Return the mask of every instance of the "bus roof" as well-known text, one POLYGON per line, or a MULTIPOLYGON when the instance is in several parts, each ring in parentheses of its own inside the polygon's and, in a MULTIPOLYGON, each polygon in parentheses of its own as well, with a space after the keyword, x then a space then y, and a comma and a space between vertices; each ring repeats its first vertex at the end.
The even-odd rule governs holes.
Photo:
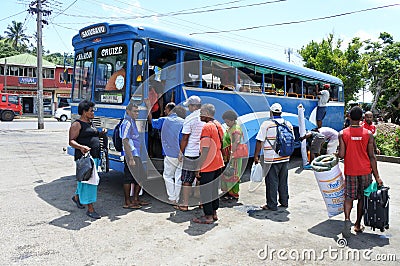
POLYGON ((84 28, 80 30, 80 34, 74 36, 72 42, 75 50, 83 49, 87 40, 92 41, 102 35, 101 32, 93 31, 89 32, 90 30, 100 26, 105 26, 108 36, 118 36, 118 39, 132 39, 132 33, 138 38, 148 38, 152 41, 157 42, 162 44, 173 45, 177 47, 199 52, 207 55, 218 56, 232 60, 236 60, 247 63, 252 64, 270 69, 300 76, 307 78, 319 80, 332 84, 343 85, 343 82, 338 78, 322 72, 281 61, 243 49, 239 49, 222 45, 216 42, 196 37, 184 35, 167 30, 148 26, 133 26, 125 24, 117 24, 99 23, 84 28), (94 32, 93 36, 87 37, 87 36, 94 32))

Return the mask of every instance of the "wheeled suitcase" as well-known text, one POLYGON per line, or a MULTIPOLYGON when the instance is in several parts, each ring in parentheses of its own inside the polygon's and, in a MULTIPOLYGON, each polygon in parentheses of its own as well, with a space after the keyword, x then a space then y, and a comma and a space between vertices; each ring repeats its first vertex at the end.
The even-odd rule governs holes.
POLYGON ((364 222, 365 226, 370 226, 374 230, 379 228, 382 233, 385 229, 389 229, 389 195, 388 193, 389 187, 380 187, 377 191, 371 192, 369 196, 364 196, 364 222))

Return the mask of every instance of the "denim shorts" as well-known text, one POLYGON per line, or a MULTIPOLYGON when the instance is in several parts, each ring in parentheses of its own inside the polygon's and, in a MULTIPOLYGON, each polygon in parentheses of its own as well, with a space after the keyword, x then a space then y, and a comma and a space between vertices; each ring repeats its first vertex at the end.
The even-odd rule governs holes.
POLYGON ((322 121, 324 118, 326 114, 326 108, 325 106, 323 107, 318 106, 317 108, 316 119, 318 121, 322 121))

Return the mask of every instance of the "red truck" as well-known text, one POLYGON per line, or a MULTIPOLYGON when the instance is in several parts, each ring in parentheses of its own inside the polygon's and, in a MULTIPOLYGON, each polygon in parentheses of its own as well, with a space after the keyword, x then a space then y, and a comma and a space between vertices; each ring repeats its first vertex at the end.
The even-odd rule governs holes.
POLYGON ((21 100, 19 96, 20 95, 14 94, 4 93, 0 92, 0 120, 3 121, 12 121, 16 115, 22 115, 22 107, 21 100))

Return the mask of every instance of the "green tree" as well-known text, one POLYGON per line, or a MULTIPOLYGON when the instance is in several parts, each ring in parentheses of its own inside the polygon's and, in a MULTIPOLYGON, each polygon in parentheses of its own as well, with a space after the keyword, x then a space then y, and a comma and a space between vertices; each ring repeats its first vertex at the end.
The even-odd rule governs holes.
POLYGON ((20 46, 23 50, 24 46, 26 50, 26 43, 29 42, 29 38, 24 32, 23 26, 22 22, 20 22, 12 21, 12 25, 8 25, 7 30, 3 32, 6 34, 6 39, 8 43, 9 41, 16 50, 20 46))
POLYGON ((378 41, 373 42, 369 40, 365 42, 365 60, 368 65, 368 75, 369 87, 374 95, 374 97, 371 108, 374 113, 379 113, 378 108, 386 119, 391 118, 392 122, 400 124, 400 42, 394 42, 393 37, 385 32, 380 34, 378 41))
POLYGON ((330 34, 327 38, 322 40, 320 43, 313 41, 305 46, 302 47, 299 53, 303 58, 305 62, 305 66, 322 72, 330 74, 339 78, 343 81, 345 90, 344 93, 346 103, 347 102, 355 99, 356 93, 365 86, 365 79, 366 65, 363 59, 360 51, 363 45, 359 38, 354 38, 348 45, 346 50, 343 51, 342 46, 342 39, 335 40, 334 35, 330 34))
POLYGON ((8 57, 11 56, 19 54, 20 52, 12 47, 10 43, 5 42, 4 38, 3 40, 0 40, 0 58, 8 57))

